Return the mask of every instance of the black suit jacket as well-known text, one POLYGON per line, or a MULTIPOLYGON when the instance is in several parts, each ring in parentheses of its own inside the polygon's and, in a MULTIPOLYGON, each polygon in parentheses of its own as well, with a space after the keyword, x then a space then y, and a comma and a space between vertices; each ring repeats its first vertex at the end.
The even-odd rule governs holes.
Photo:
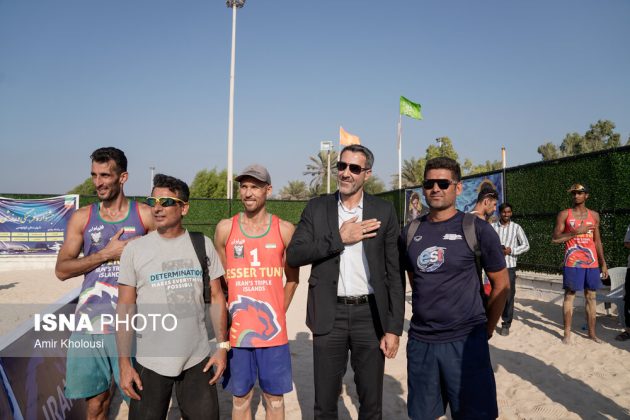
MULTIPOLYGON (((332 330, 335 314, 339 273, 340 255, 344 248, 339 232, 338 217, 338 193, 311 199, 302 214, 301 219, 286 251, 287 261, 290 266, 297 267, 312 263, 308 294, 306 323, 314 334, 326 334, 332 330)), ((363 220, 375 218, 382 222, 375 237, 364 240, 364 249, 368 262, 370 274, 370 283, 373 289, 382 331, 402 335, 404 314, 404 285, 399 272, 399 261, 397 243, 399 235, 399 226, 393 203, 363 193, 363 220)))

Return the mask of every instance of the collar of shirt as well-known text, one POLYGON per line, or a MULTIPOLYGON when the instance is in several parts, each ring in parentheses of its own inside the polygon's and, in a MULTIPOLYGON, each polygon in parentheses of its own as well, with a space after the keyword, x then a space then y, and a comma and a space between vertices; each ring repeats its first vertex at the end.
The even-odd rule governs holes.
POLYGON ((339 195, 338 202, 338 208, 340 217, 342 213, 352 215, 349 217, 354 217, 359 210, 362 214, 363 206, 363 195, 362 195, 360 200, 357 205, 357 206, 351 209, 346 208, 343 204, 340 196, 339 195))

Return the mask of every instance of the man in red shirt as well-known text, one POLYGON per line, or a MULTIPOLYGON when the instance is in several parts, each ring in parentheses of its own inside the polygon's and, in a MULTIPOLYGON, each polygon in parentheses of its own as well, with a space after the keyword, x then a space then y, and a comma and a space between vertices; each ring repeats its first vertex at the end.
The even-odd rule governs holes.
POLYGON ((600 274, 607 278, 607 267, 604 257, 599 228, 600 220, 598 213, 586 207, 586 202, 589 197, 589 192, 586 186, 579 184, 573 184, 568 190, 573 198, 573 207, 562 211, 558 214, 552 237, 552 243, 565 243, 565 256, 563 274, 563 286, 565 290, 563 306, 564 335, 562 342, 568 345, 571 341, 571 326, 573 311, 573 303, 577 291, 584 290, 589 338, 596 342, 602 342, 597 338, 595 329, 596 319, 596 290, 602 286, 600 274))

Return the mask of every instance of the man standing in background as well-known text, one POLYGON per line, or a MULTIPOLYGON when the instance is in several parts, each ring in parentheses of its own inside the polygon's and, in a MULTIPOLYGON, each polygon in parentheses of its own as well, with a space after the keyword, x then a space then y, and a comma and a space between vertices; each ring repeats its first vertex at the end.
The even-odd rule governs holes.
POLYGON ((552 237, 552 243, 565 243, 565 254, 563 274, 563 286, 565 290, 563 306, 564 335, 562 342, 568 345, 571 341, 571 327, 574 303, 576 292, 584 290, 588 330, 588 337, 597 343, 601 342, 596 335, 596 290, 602 287, 600 272, 604 277, 608 276, 607 266, 604 256, 599 227, 600 221, 599 214, 587 208, 585 204, 590 195, 587 187, 581 184, 573 184, 569 189, 573 202, 573 207, 562 211, 558 214, 552 237))
POLYGON ((528 251, 530 247, 526 236, 521 226, 516 223, 511 221, 512 215, 512 205, 508 203, 502 203, 499 207, 500 217, 499 221, 491 224, 499 236, 507 266, 510 284, 510 291, 502 315, 502 326, 499 334, 503 336, 509 335, 509 331, 513 318, 514 301, 516 289, 516 273, 517 257, 522 254, 528 251))

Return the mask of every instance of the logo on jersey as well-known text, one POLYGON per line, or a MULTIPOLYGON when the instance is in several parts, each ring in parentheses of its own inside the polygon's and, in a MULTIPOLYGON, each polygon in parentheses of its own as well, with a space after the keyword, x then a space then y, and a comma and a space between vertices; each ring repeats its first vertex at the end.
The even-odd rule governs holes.
POLYGON ((578 267, 588 266, 594 263, 595 261, 594 255, 590 249, 579 245, 575 245, 567 249, 565 257, 565 266, 570 267, 578 267))
POLYGON ((417 265, 421 272, 431 272, 436 271, 440 267, 441 267, 445 260, 445 255, 446 247, 441 247, 434 246, 424 250, 417 258, 417 265))
POLYGON ((104 229, 104 225, 100 225, 96 226, 91 226, 88 231, 90 235, 90 239, 92 244, 96 245, 101 243, 102 237, 102 232, 104 229))
POLYGON ((281 329, 276 313, 268 303, 245 296, 239 295, 236 301, 231 304, 229 308, 230 315, 232 316, 232 326, 230 330, 231 337, 236 340, 237 346, 242 347, 254 347, 262 342, 268 341, 274 338, 280 333, 281 329))
POLYGON ((445 240, 461 240, 462 238, 462 236, 458 234, 445 234, 442 239, 445 240))
POLYGON ((415 242, 418 242, 422 240, 422 236, 420 235, 416 236, 414 236, 413 239, 415 242))
POLYGON ((100 243, 102 238, 102 232, 98 231, 100 232, 94 232, 90 233, 90 237, 92 244, 96 244, 95 245, 100 243))
POLYGON ((233 247, 233 257, 236 259, 240 259, 244 258, 244 246, 245 240, 243 239, 236 239, 231 242, 231 244, 233 247))

